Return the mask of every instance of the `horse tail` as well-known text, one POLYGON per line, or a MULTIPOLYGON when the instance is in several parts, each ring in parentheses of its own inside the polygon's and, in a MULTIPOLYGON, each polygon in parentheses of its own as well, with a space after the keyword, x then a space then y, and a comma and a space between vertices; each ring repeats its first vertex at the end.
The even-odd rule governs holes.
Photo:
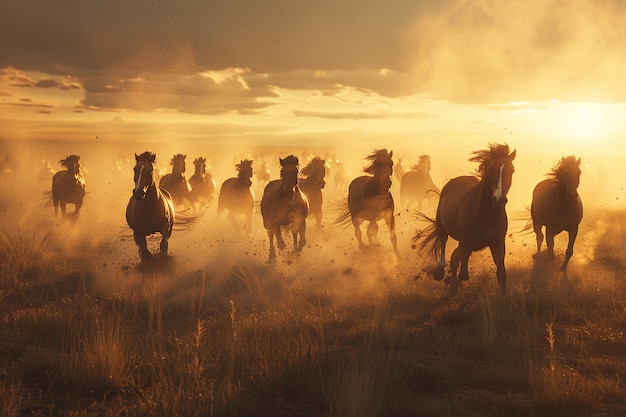
POLYGON ((515 216, 511 220, 511 222, 520 223, 524 222, 524 226, 518 231, 513 233, 526 234, 530 233, 534 231, 534 224, 529 206, 524 208, 526 209, 516 212, 515 216))
POLYGON ((414 244, 421 240, 420 251, 430 245, 429 253, 436 259, 439 259, 443 250, 443 245, 441 237, 437 230, 436 219, 433 218, 417 210, 416 215, 418 221, 423 221, 428 222, 428 225, 423 229, 417 232, 412 241, 414 244))
POLYGON ((348 199, 344 198, 336 202, 336 207, 341 211, 333 223, 333 224, 337 226, 344 227, 348 226, 351 222, 352 217, 351 212, 348 205, 348 199))

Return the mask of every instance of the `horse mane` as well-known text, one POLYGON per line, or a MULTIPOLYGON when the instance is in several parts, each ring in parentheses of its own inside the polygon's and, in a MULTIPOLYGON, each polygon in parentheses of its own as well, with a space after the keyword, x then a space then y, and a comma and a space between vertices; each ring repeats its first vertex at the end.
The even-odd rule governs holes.
POLYGON ((63 166, 70 169, 71 165, 72 165, 80 160, 80 156, 72 154, 63 159, 58 162, 63 166))
POLYGON ((293 155, 290 155, 279 161, 281 161, 281 165, 298 165, 299 163, 298 157, 297 157, 293 155))
POLYGON ((202 163, 206 162, 206 158, 202 157, 200 157, 196 158, 193 162, 194 164, 198 163, 202 163))
POLYGON ((422 166, 422 165, 426 163, 425 161, 430 160, 430 156, 425 154, 419 156, 419 162, 409 168, 412 170, 418 171, 422 166))
POLYGON ((173 165, 175 160, 179 159, 183 159, 183 161, 186 157, 187 156, 182 154, 178 153, 180 154, 175 154, 169 163, 173 165))
POLYGON ((156 154, 152 152, 148 151, 146 151, 139 155, 136 155, 136 160, 137 162, 144 161, 154 162, 156 158, 156 154))
POLYGON ((565 167, 571 165, 577 165, 577 158, 573 155, 569 155, 571 156, 563 157, 558 161, 554 165, 546 174, 546 176, 554 180, 560 180, 562 172, 565 167))
POLYGON ((313 173, 314 168, 325 164, 325 161, 320 158, 321 157, 316 156, 301 170, 301 174, 307 176, 313 173))
POLYGON ((242 168, 247 167, 252 165, 253 161, 254 160, 250 160, 246 159, 245 160, 241 160, 240 163, 235 165, 237 172, 241 172, 242 168))
POLYGON ((489 143, 489 149, 484 149, 472 152, 473 156, 468 161, 480 163, 478 169, 477 167, 477 172, 480 177, 484 175, 487 168, 494 160, 500 158, 508 156, 510 152, 509 144, 505 144, 489 143))
POLYGON ((391 158, 390 154, 385 147, 382 149, 374 150, 371 154, 366 157, 365 160, 370 161, 370 165, 363 169, 364 172, 370 174, 374 174, 375 168, 375 163, 378 159, 383 158, 391 158))

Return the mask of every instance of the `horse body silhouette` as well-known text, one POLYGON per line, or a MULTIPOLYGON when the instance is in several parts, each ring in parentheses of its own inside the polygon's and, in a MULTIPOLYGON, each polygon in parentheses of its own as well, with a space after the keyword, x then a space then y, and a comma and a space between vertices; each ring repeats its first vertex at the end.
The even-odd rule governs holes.
POLYGON ((450 257, 451 286, 456 287, 463 280, 469 279, 468 263, 471 253, 489 247, 496 267, 496 274, 500 289, 504 293, 506 284, 505 253, 505 238, 508 226, 508 221, 505 208, 514 170, 512 162, 516 155, 516 151, 509 153, 509 145, 490 144, 489 149, 476 151, 470 161, 479 163, 478 176, 462 176, 454 178, 446 183, 441 192, 435 218, 429 227, 417 234, 415 240, 425 237, 421 248, 432 242, 431 252, 438 260, 438 265, 434 272, 435 279, 441 280, 444 276, 446 242, 449 236, 458 241, 458 245, 450 257), (457 271, 460 262, 460 270, 457 280, 457 271))
POLYGON ((163 256, 167 255, 168 249, 168 240, 171 236, 175 214, 174 206, 171 196, 167 191, 156 186, 154 175, 156 154, 145 152, 140 155, 135 155, 136 163, 134 170, 134 189, 126 210, 126 221, 134 233, 134 239, 139 249, 139 255, 142 260, 150 258, 151 254, 147 247, 146 236, 159 232, 162 237, 160 244, 160 251, 163 256))
POLYGON ((219 192, 217 212, 218 218, 226 209, 231 220, 235 222, 236 216, 243 216, 245 219, 245 229, 248 234, 251 232, 251 224, 255 201, 255 196, 251 187, 252 183, 253 168, 252 165, 253 161, 246 159, 235 165, 238 172, 238 176, 225 180, 222 184, 219 192))
POLYGON ((195 169, 194 174, 190 177, 188 181, 191 187, 191 198, 193 202, 208 205, 212 204, 215 197, 216 187, 216 183, 213 177, 207 170, 206 158, 200 157, 193 161, 195 169))
POLYGON ((281 168, 280 175, 281 179, 272 181, 267 184, 264 190, 261 202, 261 211, 264 226, 267 231, 269 242, 269 262, 273 261, 275 257, 274 235, 276 237, 277 245, 280 250, 285 249, 285 243, 282 236, 281 227, 289 227, 292 233, 295 251, 300 251, 306 244, 306 219, 309 209, 307 198, 298 186, 298 179, 299 163, 297 157, 290 155, 283 159, 279 158, 281 168))
POLYGON ((67 203, 75 205, 74 215, 78 216, 83 203, 83 199, 85 195, 85 180, 81 173, 80 156, 76 155, 71 155, 64 159, 58 162, 67 169, 54 173, 52 180, 52 198, 55 215, 61 210, 62 216, 66 215, 66 207, 67 203))
POLYGON ((315 216, 317 229, 320 229, 322 225, 322 215, 323 197, 322 190, 326 186, 325 179, 326 169, 325 160, 315 156, 301 171, 301 174, 306 177, 300 179, 298 183, 300 189, 305 195, 309 204, 309 214, 315 216))
POLYGON ((397 237, 395 231, 394 202, 390 189, 392 184, 391 178, 393 171, 393 151, 389 152, 385 149, 375 151, 365 159, 372 163, 363 171, 371 175, 360 176, 351 181, 348 188, 348 209, 338 218, 337 222, 341 223, 350 218, 354 227, 357 240, 360 248, 365 249, 362 237, 361 225, 364 221, 368 221, 367 235, 370 246, 377 238, 378 228, 377 221, 383 218, 388 228, 394 253, 398 254, 397 243, 397 237))
POLYGON ((579 225, 583 215, 583 205, 577 190, 580 180, 581 171, 580 166, 582 159, 572 156, 562 158, 548 174, 549 178, 538 183, 533 190, 533 197, 531 207, 531 215, 533 228, 536 235, 537 249, 536 254, 540 253, 544 236, 541 229, 545 226, 545 236, 548 255, 554 259, 554 236, 563 231, 568 231, 568 243, 564 260, 560 268, 564 273, 567 269, 568 263, 573 254, 573 248, 578 232, 579 225))
POLYGON ((422 154, 419 158, 419 163, 403 174, 400 180, 400 198, 402 208, 410 208, 413 204, 417 203, 417 209, 421 211, 424 200, 430 200, 437 197, 440 191, 434 183, 430 174, 431 166, 430 156, 422 154))
POLYGON ((186 169, 186 155, 180 154, 175 154, 170 163, 172 166, 172 172, 165 175, 159 180, 159 187, 168 191, 170 194, 175 205, 187 204, 192 202, 192 188, 187 180, 185 175, 186 169))
POLYGON ((257 191, 259 192, 269 183, 271 176, 270 170, 266 166, 265 161, 261 161, 259 167, 255 170, 255 174, 257 182, 257 191))

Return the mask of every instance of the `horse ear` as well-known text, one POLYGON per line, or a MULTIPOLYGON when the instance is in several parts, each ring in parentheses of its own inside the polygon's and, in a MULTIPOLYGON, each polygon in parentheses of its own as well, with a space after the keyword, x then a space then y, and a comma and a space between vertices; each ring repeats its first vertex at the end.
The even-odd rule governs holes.
POLYGON ((156 154, 151 154, 149 160, 152 163, 154 163, 156 159, 156 154))
POLYGON ((579 157, 576 162, 576 163, 579 167, 581 164, 581 157, 579 157))
POLYGON ((139 157, 135 152, 135 159, 137 163, 139 161, 139 157))
POLYGON ((283 165, 283 159, 279 157, 279 161, 281 166, 283 165))
POLYGON ((509 156, 510 160, 513 161, 515 159, 516 155, 516 148, 509 156))
POLYGON ((391 150, 389 154, 390 157, 393 157, 393 150, 391 150))

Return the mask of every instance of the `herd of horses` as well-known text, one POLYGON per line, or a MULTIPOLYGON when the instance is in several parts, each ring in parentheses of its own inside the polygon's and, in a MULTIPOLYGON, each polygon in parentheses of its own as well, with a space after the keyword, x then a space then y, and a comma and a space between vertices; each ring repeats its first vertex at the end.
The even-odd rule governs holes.
MULTIPOLYGON (((448 281, 451 286, 458 286, 460 282, 469 279, 468 264, 471 253, 489 247, 496 269, 496 276, 502 293, 506 288, 505 245, 508 223, 506 209, 507 195, 512 183, 516 150, 511 151, 507 144, 490 143, 487 148, 474 152, 469 160, 478 164, 475 175, 465 175, 452 178, 440 190, 430 177, 430 156, 422 155, 418 163, 400 176, 400 199, 403 210, 416 206, 417 217, 428 222, 428 226, 415 234, 414 241, 423 249, 428 249, 438 262, 433 274, 435 279, 443 280, 446 262, 446 244, 450 236, 459 243, 450 256, 449 265, 451 276, 448 281), (434 219, 421 211, 423 201, 438 202, 434 219)), ((155 153, 145 152, 135 156, 134 188, 126 209, 126 220, 132 230, 142 261, 152 256, 147 248, 146 236, 161 233, 160 253, 166 255, 178 204, 200 202, 210 205, 216 194, 215 180, 207 171, 206 158, 194 159, 195 172, 188 182, 185 175, 185 155, 177 154, 171 159, 172 172, 162 177, 158 185, 155 178, 155 153)), ((280 159, 280 178, 267 183, 262 192, 260 210, 269 240, 269 262, 276 259, 274 237, 279 250, 286 247, 281 231, 287 229, 291 231, 295 251, 301 251, 306 245, 306 219, 313 216, 319 229, 322 223, 323 190, 325 186, 326 164, 324 159, 315 156, 302 170, 297 156, 290 155, 280 159)), ((564 231, 568 231, 569 241, 560 270, 566 272, 583 213, 582 202, 577 190, 581 173, 581 158, 569 156, 561 158, 547 174, 547 178, 536 185, 532 193, 531 218, 525 230, 533 229, 536 235, 536 254, 540 253, 545 234, 548 256, 554 258, 554 236, 564 231)), ((369 163, 363 174, 349 182, 345 208, 335 221, 336 225, 352 223, 359 248, 365 249, 361 228, 362 222, 368 222, 367 237, 369 246, 376 242, 378 235, 378 220, 385 220, 394 254, 398 254, 395 226, 395 207, 391 189, 394 170, 393 151, 378 148, 365 158, 369 163)), ((245 231, 249 234, 256 198, 252 189, 253 161, 246 159, 235 165, 238 176, 224 180, 218 193, 217 214, 228 211, 229 218, 244 217, 245 231)), ((56 215, 58 205, 64 215, 66 203, 76 204, 75 214, 79 212, 85 192, 85 182, 80 172, 79 156, 72 155, 59 162, 67 169, 53 175, 52 196, 56 215)))

